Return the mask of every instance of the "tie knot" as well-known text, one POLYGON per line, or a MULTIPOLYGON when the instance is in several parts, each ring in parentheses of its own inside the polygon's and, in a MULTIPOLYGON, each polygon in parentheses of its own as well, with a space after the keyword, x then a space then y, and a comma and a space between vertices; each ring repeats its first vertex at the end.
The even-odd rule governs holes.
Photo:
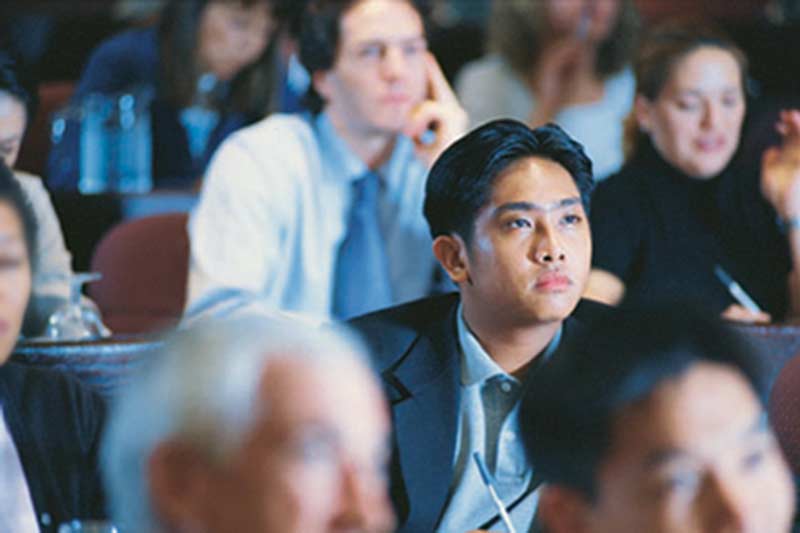
POLYGON ((379 175, 374 172, 370 171, 353 182, 353 205, 358 206, 368 204, 376 204, 380 183, 379 175))

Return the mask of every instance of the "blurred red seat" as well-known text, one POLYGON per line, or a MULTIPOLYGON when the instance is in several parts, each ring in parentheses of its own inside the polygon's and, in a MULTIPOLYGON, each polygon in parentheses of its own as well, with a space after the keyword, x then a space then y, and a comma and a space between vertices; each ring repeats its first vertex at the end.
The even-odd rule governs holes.
POLYGON ((91 263, 91 270, 103 273, 103 279, 88 286, 88 294, 98 304, 104 321, 114 333, 137 333, 152 332, 175 326, 181 318, 186 292, 189 247, 186 229, 187 213, 170 213, 144 217, 124 222, 111 229, 102 239, 95 250, 91 263))
POLYGON ((795 475, 800 475, 800 356, 795 356, 784 366, 775 382, 770 395, 769 408, 770 419, 791 468, 795 475))

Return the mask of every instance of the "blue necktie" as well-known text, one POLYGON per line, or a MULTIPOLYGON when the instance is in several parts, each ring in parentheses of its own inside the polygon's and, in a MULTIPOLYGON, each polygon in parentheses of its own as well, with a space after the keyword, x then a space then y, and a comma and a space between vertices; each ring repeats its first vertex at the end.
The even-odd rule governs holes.
POLYGON ((378 212, 379 175, 371 172, 353 183, 353 203, 349 214, 346 234, 338 253, 335 274, 335 282, 333 304, 333 313, 337 318, 345 319, 388 306, 392 303, 388 265, 383 238, 381 234, 378 212))

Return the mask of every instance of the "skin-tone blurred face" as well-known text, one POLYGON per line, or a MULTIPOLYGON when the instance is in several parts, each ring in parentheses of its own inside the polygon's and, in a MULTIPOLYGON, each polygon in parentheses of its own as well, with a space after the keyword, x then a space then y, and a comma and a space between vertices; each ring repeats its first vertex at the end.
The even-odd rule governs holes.
POLYGON ((254 429, 247 437, 243 447, 230 463, 213 473, 202 522, 208 532, 250 531, 256 533, 281 533, 388 532, 393 529, 394 521, 386 486, 385 469, 389 455, 388 440, 389 425, 387 409, 375 380, 362 365, 349 360, 313 365, 293 355, 269 361, 261 387, 261 399, 264 407, 254 429))
POLYGON ((269 3, 261 2, 246 6, 236 1, 211 1, 206 5, 201 14, 198 30, 198 53, 201 65, 205 70, 214 74, 221 80, 230 80, 241 70, 260 57, 267 45, 275 26, 269 3))
POLYGON ((0 156, 9 168, 13 168, 16 162, 23 136, 25 131, 27 119, 26 110, 20 101, 7 93, 0 91, 0 156))
POLYGON ((637 96, 635 110, 640 129, 649 135, 658 152, 669 163, 690 177, 701 179, 710 178, 721 172, 731 159, 739 143, 741 127, 745 112, 745 101, 741 71, 735 58, 730 52, 714 47, 700 47, 675 64, 667 82, 656 99, 651 101, 641 95, 637 96))
POLYGON ((561 321, 571 313, 583 292, 590 266, 591 242, 588 221, 577 187, 569 172, 558 163, 544 158, 530 157, 514 163, 495 179, 489 204, 477 214, 472 240, 463 256, 464 272, 457 273, 455 278, 467 306, 481 309, 490 316, 502 316, 507 324, 529 325, 533 322, 561 321))
POLYGON ((18 213, 6 202, 0 200, 0 364, 5 363, 10 355, 19 335, 31 289, 31 268, 22 224, 18 213))
POLYGON ((604 40, 609 35, 615 24, 621 7, 621 0, 545 0, 543 4, 548 23, 549 30, 555 36, 563 37, 572 36, 593 43, 598 43, 604 40))
POLYGON ((774 436, 767 425, 764 412, 752 389, 740 373, 728 366, 705 362, 695 364, 681 375, 660 385, 648 398, 625 409, 615 422, 611 449, 597 472, 597 500, 582 507, 582 531, 598 533, 626 533, 630 532, 675 533, 747 532, 756 533, 785 533, 789 531, 794 507, 793 483, 774 436))
POLYGON ((406 124, 413 108, 425 98, 427 90, 426 53, 427 47, 421 16, 406 0, 363 0, 354 4, 341 18, 338 53, 333 67, 328 71, 321 71, 314 74, 315 87, 325 101, 325 108, 334 124, 360 135, 400 133, 406 124))

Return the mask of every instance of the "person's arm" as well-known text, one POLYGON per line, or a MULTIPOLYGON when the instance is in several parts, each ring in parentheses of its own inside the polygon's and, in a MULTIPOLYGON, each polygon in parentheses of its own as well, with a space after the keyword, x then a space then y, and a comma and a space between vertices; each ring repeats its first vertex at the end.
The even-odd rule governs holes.
MULTIPOLYGON (((189 224, 190 258, 187 298, 187 314, 236 301, 256 299, 269 306, 279 307, 281 289, 272 283, 277 265, 288 260, 281 252, 281 233, 286 219, 283 215, 297 201, 286 194, 286 189, 291 186, 291 176, 279 175, 279 162, 271 168, 264 167, 265 158, 253 152, 254 147, 241 141, 240 137, 235 136, 222 144, 211 163, 204 182, 199 203, 191 216, 189 224)), ((270 146, 271 140, 264 139, 264 151, 277 152, 280 142, 270 146)), ((275 160, 281 160, 280 153, 275 153, 275 160)))
POLYGON ((590 216, 592 239, 592 267, 583 296, 609 305, 618 305, 623 299, 626 289, 625 277, 638 252, 642 238, 642 227, 648 223, 642 208, 643 200, 633 182, 635 170, 628 170, 627 174, 618 175, 600 183, 593 193, 590 216))
POLYGON ((625 290, 625 284, 618 276, 600 268, 593 268, 590 272, 586 288, 582 297, 610 305, 615 306, 619 304, 624 296, 625 290))
MULTIPOLYGON (((35 336, 43 333, 48 318, 58 307, 68 301, 70 292, 70 280, 72 275, 71 256, 66 247, 59 221, 49 195, 38 177, 15 171, 15 176, 22 187, 33 209, 37 224, 36 234, 37 238, 37 246, 34 252, 37 266, 33 281, 30 305, 23 332, 27 336, 35 336)), ((84 296, 84 304, 94 306, 93 302, 84 296)))
POLYGON ((773 207, 785 225, 792 267, 787 280, 787 289, 789 296, 789 316, 794 317, 800 316, 800 110, 781 111, 777 127, 783 138, 781 146, 769 148, 764 152, 761 170, 761 186, 762 194, 773 207))

